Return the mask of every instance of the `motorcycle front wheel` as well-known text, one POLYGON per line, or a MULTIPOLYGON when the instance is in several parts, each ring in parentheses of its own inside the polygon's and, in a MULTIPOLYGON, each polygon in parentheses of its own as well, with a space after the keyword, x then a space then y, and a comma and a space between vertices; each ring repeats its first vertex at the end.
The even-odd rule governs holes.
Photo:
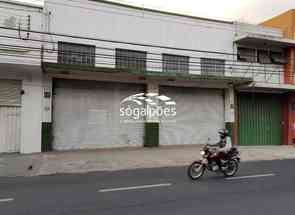
POLYGON ((226 168, 222 171, 225 176, 228 177, 233 177, 236 173, 238 171, 239 165, 237 161, 233 159, 229 160, 228 159, 226 166, 226 168))
POLYGON ((199 161, 196 161, 192 163, 188 168, 187 172, 190 179, 195 181, 196 180, 203 176, 205 169, 204 165, 199 161))

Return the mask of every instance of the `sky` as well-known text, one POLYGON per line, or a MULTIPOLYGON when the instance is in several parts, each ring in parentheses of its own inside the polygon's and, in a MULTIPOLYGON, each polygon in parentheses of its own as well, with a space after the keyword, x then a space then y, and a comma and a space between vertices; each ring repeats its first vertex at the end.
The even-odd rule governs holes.
MULTIPOLYGON (((295 9, 295 0, 112 0, 112 1, 150 8, 167 11, 174 12, 196 16, 217 19, 232 21, 239 21, 257 24, 269 18, 291 9, 295 9)), ((33 3, 42 4, 42 0, 17 0, 19 1, 33 3)))

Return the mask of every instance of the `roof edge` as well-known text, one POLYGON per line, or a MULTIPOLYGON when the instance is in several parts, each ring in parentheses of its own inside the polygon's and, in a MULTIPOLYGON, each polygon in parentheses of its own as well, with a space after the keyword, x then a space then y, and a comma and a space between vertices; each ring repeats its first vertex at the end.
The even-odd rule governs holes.
POLYGON ((169 15, 173 16, 186 17, 184 18, 196 19, 205 21, 216 22, 226 24, 234 24, 234 21, 229 21, 214 19, 201 17, 188 15, 179 13, 165 11, 154 9, 141 7, 128 4, 118 3, 120 2, 115 2, 104 0, 87 0, 90 1, 97 2, 107 4, 109 4, 122 7, 129 8, 133 9, 138 10, 144 11, 157 13, 169 15))
POLYGON ((0 3, 5 3, 13 5, 16 5, 28 7, 38 9, 43 9, 43 7, 44 6, 30 3, 21 2, 14 0, 0 0, 0 3))
POLYGON ((265 24, 272 20, 276 19, 281 16, 285 15, 289 13, 295 13, 295 9, 290 9, 288 10, 287 10, 276 15, 274 15, 274 16, 264 20, 261 22, 257 24, 263 26, 265 25, 263 24, 265 24))

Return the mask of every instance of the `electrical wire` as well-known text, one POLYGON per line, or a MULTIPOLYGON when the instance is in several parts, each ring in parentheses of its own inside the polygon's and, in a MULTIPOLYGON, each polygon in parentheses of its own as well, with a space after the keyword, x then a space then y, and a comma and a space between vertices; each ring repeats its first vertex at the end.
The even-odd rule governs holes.
MULTIPOLYGON (((172 50, 183 51, 199 53, 204 53, 221 55, 234 56, 238 56, 238 54, 225 52, 217 51, 210 51, 194 49, 178 48, 177 47, 163 46, 151 44, 147 44, 130 42, 123 41, 111 40, 99 38, 88 37, 75 35, 69 34, 64 34, 51 32, 47 32, 39 31, 28 29, 20 29, 0 26, 0 29, 4 29, 8 30, 17 31, 21 30, 30 33, 34 33, 44 35, 54 36, 70 38, 75 39, 82 39, 87 40, 104 42, 108 43, 117 44, 131 45, 144 47, 153 48, 165 49, 172 50)), ((39 40, 39 42, 46 42, 50 43, 49 41, 45 41, 39 40)), ((253 57, 253 55, 244 55, 246 56, 253 57)), ((147 52, 147 53, 152 54, 151 52, 147 52)), ((53 43, 58 43, 56 42, 50 42, 53 43)))
MULTIPOLYGON (((208 62, 204 64, 209 67, 210 66, 221 66, 226 68, 227 69, 237 70, 242 71, 249 71, 248 67, 250 66, 248 65, 240 64, 217 63, 208 63, 208 62), (246 67, 248 68, 243 68, 246 67)), ((283 68, 276 68, 271 63, 270 65, 264 66, 263 69, 258 69, 261 67, 255 65, 253 66, 257 72, 269 72, 267 73, 276 72, 282 72, 283 68)), ((17 48, 36 50, 41 52, 42 49, 38 47, 13 45, 4 44, 0 44, 0 46, 4 47, 17 48)), ((99 53, 92 54, 86 53, 87 55, 88 56, 96 58, 114 59, 117 57, 113 54, 97 54, 99 53)), ((157 58, 146 58, 145 61, 151 63, 157 63, 162 64, 164 60, 157 58)), ((189 61, 189 65, 190 67, 197 66, 202 66, 202 62, 200 62, 203 58, 198 58, 200 61, 189 61)), ((80 56, 84 56, 86 52, 71 51, 71 53, 80 56)), ((54 51, 50 50, 51 52, 61 54, 65 54, 68 52, 64 52, 56 50, 54 51)), ((174 64, 181 63, 181 61, 175 61, 175 62, 170 60, 169 63, 171 64, 176 63, 174 64)), ((50 49, 43 48, 43 51, 47 51, 50 49)), ((128 58, 132 60, 132 56, 128 58)), ((136 60, 138 58, 134 57, 135 61, 136 60)), ((116 51, 114 48, 112 51, 116 51)))
MULTIPOLYGON (((79 39, 86 39, 99 41, 111 43, 115 42, 112 40, 104 40, 97 38, 90 38, 73 35, 61 34, 28 30, 21 29, 27 32, 30 32, 43 35, 52 35, 62 37, 69 37, 74 39, 78 38, 79 39)), ((248 62, 244 65, 240 64, 241 65, 235 64, 231 65, 229 64, 222 64, 225 69, 238 70, 244 70, 238 67, 249 67, 248 62), (229 65, 233 67, 228 68, 229 65)), ((271 70, 265 69, 265 66, 260 66, 264 68, 261 74, 266 75, 268 74, 272 76, 274 72, 277 73, 284 73, 276 68, 271 70)), ((246 75, 250 73, 255 74, 260 74, 258 69, 256 65, 250 65, 251 68, 245 70, 248 71, 243 75, 246 75)), ((96 54, 101 58, 111 59, 115 59, 116 55, 96 54)), ((198 50, 186 49, 179 49, 181 50, 205 53, 213 53, 210 51, 198 50)), ((53 43, 55 44, 59 42, 47 41, 29 38, 28 40, 33 41, 53 43)), ((152 62, 163 63, 161 59, 149 59, 145 60, 148 62, 152 62)), ((195 68, 192 66, 201 66, 200 62, 190 62, 190 68, 195 68)), ((156 46, 157 48, 179 50, 178 48, 162 46, 156 46)), ((4 35, 0 35, 0 37, 4 38, 13 39, 20 39, 15 37, 4 35)), ((212 52, 215 54, 232 55, 237 55, 232 53, 216 52, 212 52)), ((127 43, 129 44, 148 47, 148 44, 127 43)), ((2 29, 15 31, 18 30, 14 28, 0 27, 2 29)), ((205 65, 211 68, 211 66, 217 66, 220 64, 214 64, 206 63, 205 65)), ((104 50, 115 51, 115 48, 108 48, 104 47, 104 50)), ((125 42, 119 41, 115 41, 116 44, 127 44, 125 42)), ((40 56, 27 55, 27 57, 35 57, 40 58, 40 56)), ((36 47, 26 47, 29 48, 36 48, 40 51, 42 50, 36 47)), ((81 52, 79 53, 74 53, 80 55, 86 53, 81 52)), ((163 55, 158 53, 152 53, 156 55, 163 55)), ((198 57, 194 57, 194 59, 203 59, 198 57)), ((230 71, 231 74, 235 73, 235 71, 230 71)), ((52 60, 56 61, 56 57, 52 60)), ((201 72, 201 69, 196 70, 201 72)), ((11 45, 15 48, 16 46, 11 45)), ((161 67, 155 67, 158 68, 163 68, 161 67)), ((195 70, 189 70, 192 71, 197 71, 195 70)), ((12 56, 16 56, 11 54, 10 54, 12 56)), ((46 56, 43 57, 46 59, 46 56)), ((42 49, 44 50, 46 51, 46 49, 42 49)), ((1 44, 4 45, 8 44, 1 44)), ((151 53, 146 52, 149 54, 151 53)), ((24 48, 24 46, 21 47, 24 48)), ((23 57, 23 55, 20 56, 23 57)), ((97 63, 100 64, 102 63, 97 63)), ((202 67, 205 68, 207 67, 202 67)))
MULTIPOLYGON (((266 73, 266 71, 261 71, 261 72, 257 70, 253 71, 247 71, 247 73, 243 72, 238 72, 242 70, 243 69, 237 68, 236 67, 235 71, 229 71, 228 72, 229 68, 225 66, 222 70, 228 73, 235 74, 240 74, 238 75, 245 74, 255 74, 256 76, 260 75, 264 75, 273 76, 271 75, 281 76, 283 73, 283 71, 274 71, 266 73)), ((25 54, 13 53, 8 53, 5 55, 9 56, 22 57, 28 58, 32 58, 40 61, 41 59, 41 54, 30 54, 28 53, 24 55, 25 54)), ((195 66, 190 65, 189 67, 189 71, 192 72, 199 72, 207 68, 207 69, 211 69, 211 65, 207 64, 205 66, 199 65, 193 65, 195 66)), ((43 59, 48 60, 55 62, 57 61, 57 56, 44 56, 43 59)), ((151 69, 158 69, 162 70, 162 64, 159 65, 161 66, 153 66, 149 65, 148 68, 151 69)), ((105 63, 101 61, 100 61, 96 64, 104 64, 112 66, 115 66, 116 63, 105 63)), ((115 56, 106 59, 116 60, 115 56)), ((105 58, 107 57, 100 57, 97 59, 105 58)), ((168 62, 171 63, 173 66, 173 62, 168 62)), ((60 56, 63 54, 59 53, 60 56)), ((10 51, 13 52, 13 50, 10 51)), ((6 54, 1 54, 4 55, 6 54)))
MULTIPOLYGON (((27 58, 31 60, 34 60, 40 62, 40 58, 37 58, 40 56, 31 56, 28 55, 24 56, 17 56, 23 58, 27 58)), ((266 74, 252 73, 248 73, 248 76, 243 76, 241 77, 248 78, 254 78, 259 76, 260 75, 264 75, 266 74)), ((203 75, 205 80, 206 75, 207 76, 212 76, 210 73, 210 72, 204 74, 201 70, 190 70, 190 72, 198 72, 198 73, 203 75)), ((104 65, 109 67, 106 68, 113 68, 108 66, 114 66, 114 64, 104 62, 100 62, 99 65, 104 65)), ((17 55, 13 54, 9 54, 5 53, 5 54, 0 52, 0 56, 5 56, 14 57, 17 55)), ((280 82, 276 83, 273 82, 273 79, 272 82, 268 82, 266 81, 262 82, 262 81, 259 83, 265 83, 280 84, 280 82)), ((153 66, 149 68, 152 69, 160 69, 163 67, 157 67, 153 66)), ((275 75, 269 74, 268 77, 271 77, 275 75)), ((52 60, 52 58, 45 58, 48 60, 52 60)), ((141 70, 143 73, 144 75, 144 72, 147 70, 141 70)), ((82 65, 77 63, 78 64, 71 64, 74 65, 82 65)), ((295 77, 293 76, 284 76, 287 77, 295 77)), ((232 77, 230 76, 223 76, 226 77, 232 77)), ((139 69, 133 68, 136 70, 138 70, 139 69)), ((255 81, 256 83, 260 81, 255 81)), ((277 81, 280 81, 280 77, 279 80, 277 81)), ((211 73, 214 74, 214 72, 211 73)), ((148 69, 147 71, 149 71, 148 69)), ((157 70, 156 72, 158 72, 157 70)))

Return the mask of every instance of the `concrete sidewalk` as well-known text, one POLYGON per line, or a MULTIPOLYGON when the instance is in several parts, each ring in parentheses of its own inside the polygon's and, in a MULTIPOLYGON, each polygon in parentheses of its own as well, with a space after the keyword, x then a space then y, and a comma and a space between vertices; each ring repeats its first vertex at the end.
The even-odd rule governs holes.
MULTIPOLYGON (((0 176, 26 176, 47 175, 61 173, 81 173, 95 171, 109 171, 129 169, 162 167, 177 166, 184 166, 199 158, 200 158, 199 151, 202 146, 169 146, 171 147, 147 148, 131 148, 111 149, 89 150, 85 150, 62 152, 57 152, 43 153, 28 155, 20 155, 16 154, 10 155, 0 155, 0 176)), ((295 147, 291 146, 254 146, 248 147, 244 146, 240 146, 241 155, 242 161, 272 160, 281 159, 295 159, 295 147)))

